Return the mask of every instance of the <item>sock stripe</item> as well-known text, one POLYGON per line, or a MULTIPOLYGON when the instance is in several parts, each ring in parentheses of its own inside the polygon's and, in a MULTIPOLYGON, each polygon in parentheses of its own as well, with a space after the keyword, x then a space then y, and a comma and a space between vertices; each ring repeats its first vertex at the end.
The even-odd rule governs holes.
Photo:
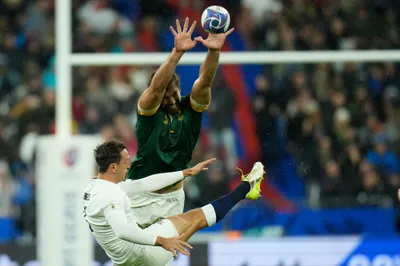
POLYGON ((201 208, 206 218, 208 226, 211 226, 215 224, 217 219, 216 217, 216 213, 214 208, 211 204, 207 204, 209 205, 204 206, 201 208))

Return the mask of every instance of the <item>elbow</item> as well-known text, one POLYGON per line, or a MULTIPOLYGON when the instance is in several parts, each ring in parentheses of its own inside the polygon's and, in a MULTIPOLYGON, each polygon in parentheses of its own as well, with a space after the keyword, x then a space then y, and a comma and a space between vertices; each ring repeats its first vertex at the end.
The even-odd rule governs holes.
POLYGON ((115 235, 120 239, 126 241, 127 239, 127 237, 125 233, 123 232, 121 231, 123 230, 117 230, 119 231, 114 231, 115 235))
POLYGON ((156 102, 163 98, 164 96, 164 90, 160 89, 160 87, 150 86, 146 91, 146 101, 155 102, 156 102))
POLYGON ((201 75, 200 76, 197 81, 199 82, 197 83, 201 85, 199 86, 204 90, 210 88, 212 84, 214 78, 213 76, 201 75))
POLYGON ((157 84, 151 84, 147 90, 155 97, 159 97, 164 95, 164 93, 166 86, 162 85, 164 84, 159 83, 157 84))

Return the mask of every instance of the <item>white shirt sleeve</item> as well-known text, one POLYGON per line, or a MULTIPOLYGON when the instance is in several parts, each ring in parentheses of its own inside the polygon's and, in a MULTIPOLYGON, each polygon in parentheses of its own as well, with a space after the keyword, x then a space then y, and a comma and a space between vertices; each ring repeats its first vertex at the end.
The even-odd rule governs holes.
POLYGON ((150 245, 154 246, 156 242, 157 236, 150 235, 145 231, 140 228, 136 223, 128 223, 124 210, 123 199, 111 201, 104 210, 104 215, 108 223, 111 227, 117 237, 123 240, 138 244, 146 245, 150 245))
POLYGON ((119 183, 121 187, 129 197, 133 196, 139 193, 146 192, 150 192, 158 190, 166 187, 180 181, 184 179, 183 171, 175 171, 177 172, 163 173, 153 175, 137 180, 128 180, 119 183))

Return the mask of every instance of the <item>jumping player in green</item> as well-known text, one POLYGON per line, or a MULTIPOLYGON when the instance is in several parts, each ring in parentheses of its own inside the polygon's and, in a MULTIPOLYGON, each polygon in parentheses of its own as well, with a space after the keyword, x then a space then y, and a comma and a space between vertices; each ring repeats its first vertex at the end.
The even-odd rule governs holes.
MULTIPOLYGON (((211 86, 218 66, 220 51, 227 37, 233 29, 224 34, 209 34, 207 39, 198 36, 192 40, 192 34, 196 25, 194 21, 189 29, 189 21, 187 17, 182 29, 180 23, 176 19, 176 31, 171 25, 170 29, 174 37, 175 47, 167 59, 151 77, 147 88, 141 96, 138 103, 138 117, 136 127, 136 132, 138 143, 138 151, 128 173, 128 179, 140 179, 153 174, 176 171, 186 169, 192 157, 192 153, 198 140, 201 128, 202 113, 208 108, 211 100, 211 86), (174 70, 185 52, 192 49, 197 43, 201 43, 209 49, 205 60, 200 68, 198 79, 194 82, 192 90, 188 96, 181 97, 180 81, 174 70)), ((183 213, 185 195, 183 189, 183 180, 173 185, 154 192, 138 195, 131 199, 133 210, 140 226, 145 227, 160 219, 183 213)))

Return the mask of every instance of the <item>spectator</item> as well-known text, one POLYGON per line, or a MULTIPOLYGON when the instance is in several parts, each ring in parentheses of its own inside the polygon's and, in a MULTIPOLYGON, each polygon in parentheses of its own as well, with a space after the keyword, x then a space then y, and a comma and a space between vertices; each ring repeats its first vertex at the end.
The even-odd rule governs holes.
POLYGON ((358 196, 359 200, 366 202, 369 200, 374 196, 382 196, 385 192, 385 191, 381 176, 380 177, 379 173, 373 168, 365 170, 362 170, 362 190, 358 196))
POLYGON ((392 174, 396 174, 400 173, 400 165, 397 156, 387 148, 386 141, 386 136, 376 136, 374 145, 372 150, 367 153, 366 157, 367 161, 373 165, 373 166, 382 168, 386 172, 392 174))
POLYGON ((0 202, 0 217, 13 217, 16 215, 12 200, 15 195, 17 188, 17 183, 13 180, 7 164, 5 161, 0 161, 0 188, 1 194, 0 192, 1 197, 0 202))
POLYGON ((255 83, 257 91, 252 104, 254 114, 257 119, 257 134, 262 146, 263 161, 269 165, 278 162, 280 157, 278 138, 278 120, 281 112, 280 107, 280 102, 282 101, 278 92, 273 88, 269 79, 265 75, 261 75, 256 78, 255 83))
POLYGON ((360 192, 361 188, 361 178, 359 174, 359 169, 362 159, 362 154, 359 148, 356 143, 352 143, 347 146, 345 155, 342 162, 343 168, 343 175, 345 178, 345 182, 346 184, 344 190, 346 195, 352 196, 356 196, 360 192))
POLYGON ((103 0, 92 0, 88 1, 79 9, 78 14, 79 19, 84 23, 94 32, 100 34, 108 34, 115 30, 121 33, 130 32, 132 29, 128 19, 121 16, 114 10, 108 6, 107 1, 103 0))

